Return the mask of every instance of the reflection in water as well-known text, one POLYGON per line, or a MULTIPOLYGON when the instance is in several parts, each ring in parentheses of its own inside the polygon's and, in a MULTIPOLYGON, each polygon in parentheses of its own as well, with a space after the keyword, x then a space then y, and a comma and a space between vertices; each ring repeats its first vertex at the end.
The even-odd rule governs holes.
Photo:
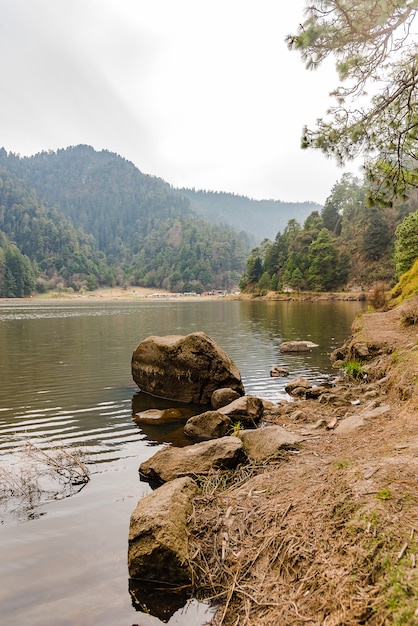
POLYGON ((200 624, 206 624, 216 611, 216 607, 212 607, 208 604, 204 602, 200 602, 190 597, 191 592, 191 588, 187 587, 176 589, 158 586, 153 586, 133 579, 129 579, 129 591, 134 609, 139 612, 156 617, 163 623, 168 623, 172 617, 174 624, 181 624, 194 623, 191 620, 195 617, 200 616, 200 624))
POLYGON ((166 586, 155 585, 134 579, 129 579, 129 591, 135 610, 155 616, 165 623, 173 616, 175 612, 184 607, 191 596, 191 586, 186 586, 174 589, 166 586))
MULTIPOLYGON (((188 302, 107 302, 73 300, 66 303, 0 303, 0 469, 21 471, 19 452, 23 440, 29 437, 47 446, 82 446, 89 460, 91 481, 80 493, 61 500, 48 501, 48 496, 23 509, 25 524, 9 515, 6 502, 1 508, 2 555, 0 573, 2 626, 31 623, 53 626, 73 624, 111 626, 136 622, 154 626, 161 623, 156 617, 139 618, 126 591, 126 540, 129 517, 138 499, 150 491, 138 478, 138 467, 162 444, 187 445, 182 424, 174 422, 160 426, 133 419, 133 414, 152 408, 174 408, 140 392, 132 380, 130 366, 133 349, 149 335, 186 334, 195 331, 204 331, 228 353, 240 369, 246 392, 276 402, 283 398, 286 379, 269 377, 272 365, 286 367, 290 377, 303 374, 316 383, 332 372, 328 354, 347 338, 354 316, 365 307, 358 302, 188 302), (293 339, 309 339, 320 346, 308 354, 286 355, 280 353, 280 342, 293 339), (23 603, 21 589, 26 590, 23 603)), ((185 626, 198 626, 206 620, 192 602, 187 611, 176 621, 176 614, 170 619, 185 626)))
POLYGON ((184 426, 186 422, 190 417, 201 413, 211 408, 200 405, 194 405, 162 399, 140 391, 132 397, 132 407, 133 419, 142 433, 146 435, 147 440, 152 444, 157 444, 170 443, 178 447, 183 447, 193 443, 184 433, 184 426), (159 419, 149 419, 146 412, 156 409, 159 412, 163 412, 159 419))

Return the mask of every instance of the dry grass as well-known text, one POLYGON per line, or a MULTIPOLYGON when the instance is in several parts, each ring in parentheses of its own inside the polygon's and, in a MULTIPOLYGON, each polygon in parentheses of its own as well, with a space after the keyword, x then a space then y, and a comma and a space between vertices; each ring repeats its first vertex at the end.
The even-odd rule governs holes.
POLYGON ((406 326, 418 324, 418 305, 416 301, 407 304, 403 308, 401 318, 402 323, 406 326))
POLYGON ((0 467, 0 500, 6 500, 10 498, 21 498, 33 501, 40 496, 43 490, 41 484, 42 478, 48 477, 64 486, 78 486, 86 484, 90 479, 86 456, 82 448, 70 448, 60 444, 50 445, 46 440, 25 438, 16 451, 15 457, 19 462, 13 467, 0 467))
POLYGON ((368 294, 367 299, 367 303, 376 311, 380 310, 381 311, 387 310, 388 303, 389 299, 388 294, 389 292, 388 287, 385 283, 379 282, 373 288, 368 294))
MULTIPOLYGON (((418 359, 414 338, 392 313, 367 316, 367 323, 358 327, 364 341, 390 340, 391 350, 382 352, 368 367, 371 375, 374 363, 378 379, 382 377, 381 396, 374 402, 393 405, 390 413, 373 419, 363 428, 345 436, 317 430, 305 440, 298 451, 289 451, 273 464, 251 465, 234 472, 216 474, 202 479, 202 491, 190 520, 190 551, 195 577, 194 585, 198 597, 210 599, 219 607, 211 623, 215 626, 353 626, 365 624, 372 626, 418 625, 418 570, 416 560, 418 545, 418 396, 416 391, 418 359)), ((312 412, 312 423, 320 411, 337 411, 334 407, 306 401, 305 413, 312 412)), ((298 428, 283 414, 278 414, 277 421, 291 428, 298 428)), ((356 393, 361 395, 362 387, 355 383, 356 393)))
POLYGON ((200 594, 220 605, 213 624, 226 626, 315 624, 328 626, 368 624, 375 626, 391 623, 416 623, 418 602, 418 579, 413 558, 416 548, 415 529, 418 522, 414 516, 418 494, 396 499, 389 490, 381 490, 385 497, 380 501, 375 493, 362 500, 351 487, 345 464, 329 466, 319 475, 295 474, 290 461, 287 467, 252 468, 253 476, 242 485, 223 488, 226 478, 213 489, 213 478, 208 478, 190 524, 190 542, 195 572, 195 585, 200 594), (402 556, 398 557, 406 541, 407 545, 402 556))

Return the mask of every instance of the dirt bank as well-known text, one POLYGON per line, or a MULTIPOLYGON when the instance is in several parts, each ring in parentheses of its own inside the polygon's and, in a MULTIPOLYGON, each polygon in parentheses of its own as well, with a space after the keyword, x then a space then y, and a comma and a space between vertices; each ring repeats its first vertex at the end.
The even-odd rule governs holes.
POLYGON ((220 603, 214 624, 231 626, 314 625, 362 625, 418 624, 418 573, 416 561, 418 522, 418 403, 417 388, 418 372, 417 325, 404 326, 405 308, 418 307, 418 298, 395 311, 364 315, 356 321, 346 348, 354 354, 358 351, 368 353, 360 380, 345 381, 336 394, 327 400, 301 400, 271 412, 267 419, 303 436, 303 443, 296 449, 288 450, 262 464, 244 467, 232 474, 217 474, 205 480, 190 523, 190 542, 198 594, 220 603), (353 420, 348 430, 338 428, 348 418, 353 420))

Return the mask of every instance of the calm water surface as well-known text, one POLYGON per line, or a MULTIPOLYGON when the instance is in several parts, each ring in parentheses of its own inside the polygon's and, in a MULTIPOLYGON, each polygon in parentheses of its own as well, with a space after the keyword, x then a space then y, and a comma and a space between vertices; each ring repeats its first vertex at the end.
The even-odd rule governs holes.
MULTIPOLYGON (((184 334, 203 330, 228 353, 240 369, 246 392, 276 402, 283 398, 285 379, 274 379, 269 376, 271 365, 281 365, 290 370, 291 376, 304 374, 316 383, 334 372, 330 366, 329 353, 349 336, 352 320, 365 306, 358 302, 243 302, 233 301, 159 302, 103 302, 91 299, 65 302, 4 302, 0 304, 0 468, 14 476, 28 470, 21 452, 23 443, 29 439, 46 450, 55 445, 82 447, 88 458, 91 480, 82 490, 46 482, 41 497, 32 501, 12 499, 0 505, 0 624, 121 626, 162 624, 158 619, 135 611, 130 601, 126 560, 129 517, 139 499, 148 492, 149 487, 138 479, 138 466, 165 442, 186 445, 181 429, 171 425, 164 431, 155 427, 140 428, 132 418, 132 412, 153 404, 132 382, 130 367, 131 355, 137 344, 149 335, 184 334), (320 345, 308 354, 282 355, 279 350, 282 340, 308 339, 320 345)), ((174 615, 168 623, 197 626, 205 621, 204 610, 193 602, 174 615)))

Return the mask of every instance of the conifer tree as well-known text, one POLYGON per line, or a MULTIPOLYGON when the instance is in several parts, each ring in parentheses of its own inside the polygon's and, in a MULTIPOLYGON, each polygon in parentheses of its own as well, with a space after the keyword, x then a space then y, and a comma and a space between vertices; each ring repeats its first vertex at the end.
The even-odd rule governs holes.
POLYGON ((288 48, 299 51, 308 69, 316 69, 327 57, 334 57, 340 83, 330 95, 336 100, 325 116, 319 120, 315 129, 304 128, 302 136, 302 148, 313 147, 335 157, 339 163, 345 163, 361 154, 366 158, 366 171, 370 185, 369 200, 391 205, 395 197, 406 195, 411 187, 418 187, 418 104, 417 100, 418 76, 418 47, 415 20, 418 10, 418 0, 310 0, 296 34, 287 35, 288 48), (370 86, 372 95, 368 95, 370 86))

